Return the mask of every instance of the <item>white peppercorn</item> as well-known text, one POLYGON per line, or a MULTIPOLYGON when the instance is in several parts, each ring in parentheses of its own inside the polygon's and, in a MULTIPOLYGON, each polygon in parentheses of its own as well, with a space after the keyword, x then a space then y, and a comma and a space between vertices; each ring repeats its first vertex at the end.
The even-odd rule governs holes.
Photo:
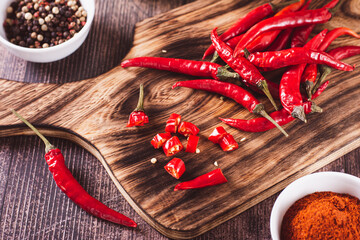
POLYGON ((31 20, 33 16, 32 15, 30 12, 27 12, 24 17, 25 17, 26 20, 31 20))

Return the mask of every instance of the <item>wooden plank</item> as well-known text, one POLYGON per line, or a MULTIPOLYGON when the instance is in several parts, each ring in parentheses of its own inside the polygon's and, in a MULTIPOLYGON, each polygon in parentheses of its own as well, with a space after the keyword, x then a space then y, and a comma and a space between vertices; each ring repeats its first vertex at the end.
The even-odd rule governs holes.
MULTIPOLYGON (((352 103, 359 101, 359 79, 356 72, 350 73, 335 72, 331 75, 332 85, 316 102, 326 110, 323 114, 309 116, 309 124, 304 125, 298 122, 292 123, 285 127, 291 136, 287 140, 276 129, 265 133, 250 134, 227 128, 238 140, 245 137, 246 141, 242 142, 240 150, 230 153, 224 153, 206 140, 213 128, 219 124, 218 116, 248 118, 254 117, 230 100, 220 101, 218 95, 184 89, 171 90, 172 84, 188 77, 153 70, 135 69, 123 69, 116 67, 111 71, 93 79, 59 85, 29 84, 1 80, 0 85, 0 124, 7 127, 4 131, 9 135, 23 133, 18 131, 9 133, 6 129, 20 123, 8 112, 9 107, 16 109, 32 122, 41 126, 51 126, 66 132, 63 136, 76 141, 83 140, 84 145, 98 157, 106 167, 108 172, 121 192, 140 215, 151 225, 165 235, 176 238, 188 238, 202 233, 238 214, 278 191, 296 177, 301 176, 317 169, 359 146, 359 107, 352 103), (184 120, 191 121, 200 127, 200 142, 201 154, 191 155, 183 153, 179 155, 186 163, 187 171, 182 180, 187 180, 215 168, 212 163, 217 160, 229 180, 229 184, 196 191, 175 192, 171 191, 178 181, 172 179, 162 168, 170 158, 165 158, 161 151, 153 150, 148 141, 158 132, 163 131, 165 121, 171 112, 176 112, 182 115, 184 120), (145 85, 146 96, 145 106, 152 122, 143 128, 124 129, 129 113, 135 107, 138 91, 138 85, 142 81, 145 85), (159 164, 153 165, 148 161, 153 157, 160 159, 159 164), (333 115, 341 110, 343 114, 333 115), (209 151, 212 156, 209 160, 209 151)), ((231 1, 198 1, 139 24, 135 34, 134 45, 126 58, 144 55, 200 59, 202 53, 209 43, 208 36, 211 29, 219 24, 224 29, 239 16, 260 3, 242 1, 238 3, 231 1), (166 54, 161 53, 163 49, 167 50, 166 54)), ((349 13, 342 13, 332 20, 338 24, 349 23, 355 30, 360 31, 349 13)), ((355 40, 345 37, 338 45, 358 44, 355 40)), ((348 62, 359 63, 360 57, 354 57, 348 62)), ((352 2, 347 2, 342 10, 348 9, 352 2)), ((54 131, 49 135, 58 135, 60 131, 54 131)), ((332 28, 331 21, 327 27, 332 28)), ((267 108, 272 109, 268 102, 267 108)))

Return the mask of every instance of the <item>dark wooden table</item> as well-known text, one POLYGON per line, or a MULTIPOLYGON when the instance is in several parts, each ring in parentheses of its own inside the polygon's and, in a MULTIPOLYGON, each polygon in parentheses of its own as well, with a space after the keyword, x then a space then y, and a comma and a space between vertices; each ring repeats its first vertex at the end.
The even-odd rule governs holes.
MULTIPOLYGON (((68 166, 73 174, 80 183, 89 193, 107 205, 121 212, 134 219, 140 226, 136 229, 130 229, 97 219, 91 216, 72 203, 56 186, 43 158, 44 152, 44 146, 38 137, 21 136, 17 137, 0 138, 0 239, 167 239, 148 225, 130 206, 121 195, 98 160, 88 152, 72 142, 59 139, 50 139, 54 144, 63 150, 68 166)), ((134 26, 139 21, 187 3, 192 0, 145 0, 124 0, 120 1, 110 0, 102 1, 96 0, 97 8, 93 27, 88 38, 83 46, 71 56, 58 62, 47 64, 40 64, 30 63, 13 56, 4 48, 0 46, 0 78, 26 82, 57 83, 69 82, 96 76, 109 70, 118 65, 132 45, 134 26)), ((227 222, 196 238, 197 239, 270 239, 269 219, 272 207, 278 193, 227 222)), ((360 166, 357 162, 360 158, 360 147, 330 164, 319 171, 336 171, 349 173, 360 177, 360 166)))

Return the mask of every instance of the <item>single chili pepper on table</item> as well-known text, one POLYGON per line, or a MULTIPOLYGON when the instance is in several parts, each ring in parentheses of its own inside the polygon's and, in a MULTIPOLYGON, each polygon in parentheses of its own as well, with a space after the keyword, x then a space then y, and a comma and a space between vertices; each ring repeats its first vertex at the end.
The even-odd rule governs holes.
POLYGON ((137 225, 134 221, 122 214, 108 207, 88 194, 84 188, 79 184, 68 169, 65 164, 64 157, 60 150, 56 148, 31 124, 14 110, 11 111, 30 128, 42 139, 46 146, 45 152, 46 150, 45 158, 50 170, 57 185, 72 201, 87 212, 96 217, 115 223, 130 227, 136 227, 137 225))
POLYGON ((222 184, 227 182, 227 180, 223 174, 220 168, 219 168, 212 171, 202 175, 192 180, 180 183, 175 186, 174 191, 190 189, 195 189, 207 187, 222 184))
POLYGON ((197 148, 198 142, 200 137, 198 136, 192 135, 191 134, 188 138, 187 144, 185 152, 191 153, 195 153, 197 148))
POLYGON ((126 127, 138 126, 142 126, 147 123, 149 122, 148 116, 145 114, 143 105, 144 101, 144 91, 142 83, 140 86, 140 91, 139 98, 137 106, 131 114, 130 114, 128 122, 126 127))
POLYGON ((150 57, 136 57, 138 58, 129 59, 122 62, 121 65, 123 68, 132 67, 142 67, 155 69, 160 70, 164 70, 179 73, 195 76, 204 77, 211 77, 218 80, 223 80, 229 78, 233 78, 237 79, 239 78, 238 74, 227 71, 220 65, 216 63, 210 62, 198 61, 182 59, 174 58, 150 57))
MULTIPOLYGON (((243 17, 241 18, 220 36, 221 41, 226 41, 246 31, 255 24, 257 23, 266 17, 267 17, 273 14, 277 11, 277 9, 281 8, 285 5, 283 3, 275 5, 271 3, 266 3, 254 9, 247 14, 243 17)), ((205 52, 203 56, 203 60, 204 59, 215 52, 215 48, 211 45, 205 52)), ((285 4, 289 4, 289 2, 285 2, 285 4)))
MULTIPOLYGON (((240 119, 224 118, 220 118, 221 121, 229 125, 240 130, 248 132, 262 132, 267 131, 274 128, 274 125, 265 118, 257 118, 248 120, 240 119)), ((281 109, 270 114, 270 118, 271 117, 281 126, 282 126, 296 119, 290 115, 285 109, 281 109)), ((304 113, 307 114, 313 112, 322 112, 322 110, 311 101, 303 102, 304 113)))
POLYGON ((300 11, 269 18, 260 22, 249 29, 237 45, 234 51, 234 56, 236 57, 243 54, 243 49, 247 47, 253 40, 261 34, 268 31, 277 30, 283 30, 288 28, 292 28, 299 27, 312 24, 324 23, 328 21, 332 16, 331 12, 326 8, 320 8, 322 9, 300 11))
POLYGON ((324 52, 303 47, 294 48, 277 51, 269 52, 261 52, 251 53, 248 58, 250 62, 256 66, 260 67, 269 68, 279 68, 294 65, 315 63, 316 64, 324 64, 336 69, 346 71, 353 71, 354 67, 348 64, 339 61, 328 54, 324 52))
POLYGON ((268 86, 267 81, 261 74, 258 69, 245 58, 240 56, 241 57, 235 58, 233 56, 233 51, 230 47, 220 40, 218 36, 215 28, 211 34, 211 39, 216 50, 221 58, 236 72, 242 77, 245 84, 255 86, 259 88, 268 98, 276 110, 277 106, 269 90, 268 86))
POLYGON ((185 165, 183 161, 179 158, 174 158, 168 162, 164 167, 167 172, 174 177, 174 178, 179 179, 185 171, 185 165))
POLYGON ((289 135, 272 119, 271 119, 264 109, 264 105, 262 104, 250 93, 242 88, 234 84, 214 80, 206 79, 201 79, 199 80, 183 81, 175 83, 172 88, 181 87, 185 87, 194 89, 203 90, 220 94, 224 96, 232 99, 238 103, 243 106, 251 112, 257 114, 259 114, 271 121, 285 136, 289 135))
MULTIPOLYGON (((279 90, 279 94, 282 105, 286 111, 294 117, 306 122, 306 119, 303 104, 303 99, 302 95, 300 91, 300 87, 301 77, 306 64, 299 64, 301 65, 296 65, 289 68, 283 75, 280 84, 279 90)), ((304 49, 316 49, 321 43, 326 35, 327 30, 324 30, 310 40, 304 47, 304 49)))

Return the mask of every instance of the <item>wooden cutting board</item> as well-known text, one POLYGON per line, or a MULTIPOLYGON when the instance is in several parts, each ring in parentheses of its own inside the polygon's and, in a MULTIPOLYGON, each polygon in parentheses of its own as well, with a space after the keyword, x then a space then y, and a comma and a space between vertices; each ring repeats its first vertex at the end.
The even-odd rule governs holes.
MULTIPOLYGON (((256 117, 229 99, 220 99, 219 95, 182 88, 170 90, 174 82, 195 78, 177 74, 148 69, 118 67, 98 77, 65 84, 30 84, 0 79, 0 136, 9 136, 32 133, 11 114, 10 109, 15 109, 41 129, 44 134, 73 140, 94 154, 102 163, 118 188, 136 211, 152 226, 165 235, 172 238, 190 238, 200 234, 231 218, 279 191, 295 179, 312 172, 360 146, 360 81, 358 69, 353 72, 334 71, 329 78, 331 82, 327 90, 315 102, 324 109, 323 113, 309 115, 307 124, 296 121, 284 126, 290 137, 286 138, 276 129, 263 133, 245 133, 222 124, 217 117, 248 118, 256 117), (162 151, 153 149, 149 142, 155 134, 164 131, 165 121, 171 113, 182 114, 183 120, 192 122, 200 128, 199 154, 181 153, 175 156, 183 158, 187 169, 181 180, 188 180, 217 168, 213 164, 216 160, 229 182, 222 185, 204 189, 174 192, 173 188, 179 181, 172 178, 162 167, 172 158, 164 155, 162 151), (135 107, 140 83, 145 84, 145 107, 151 123, 139 128, 125 128, 128 116, 135 107), (223 125, 239 142, 240 148, 234 152, 226 153, 206 139, 215 127, 223 125), (152 157, 159 159, 156 164, 149 163, 152 157)), ((221 33, 241 16, 266 1, 203 0, 195 2, 137 24, 133 46, 126 59, 141 56, 175 57, 199 60, 210 42, 209 33, 217 25, 221 33)), ((316 27, 315 33, 324 28, 332 29, 336 27, 345 26, 360 32, 360 0, 346 1, 334 18, 329 23, 316 27)), ((333 47, 343 45, 360 45, 360 40, 342 37, 334 42, 333 47)), ((359 56, 345 61, 359 66, 359 56)), ((267 100, 261 97, 269 112, 273 110, 267 100)), ((314 6, 320 7, 325 1, 315 1, 314 6)), ((185 145, 187 139, 181 138, 185 145)))

